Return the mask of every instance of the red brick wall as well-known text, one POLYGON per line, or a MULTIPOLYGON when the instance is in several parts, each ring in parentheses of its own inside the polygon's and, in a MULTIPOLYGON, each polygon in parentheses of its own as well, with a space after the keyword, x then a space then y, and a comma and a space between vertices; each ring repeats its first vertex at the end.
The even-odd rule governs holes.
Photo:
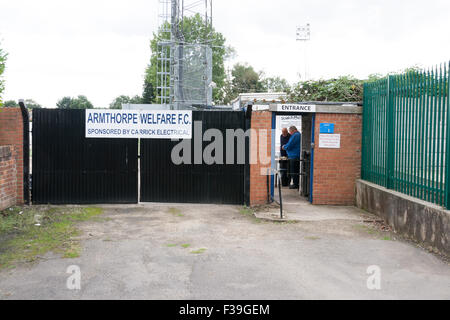
POLYGON ((0 146, 0 210, 7 208, 16 204, 17 182, 17 171, 16 162, 12 155, 14 153, 13 146, 0 146))
POLYGON ((3 157, 4 159, 0 159, 2 169, 0 172, 0 195, 3 191, 4 196, 10 198, 10 192, 14 194, 16 204, 23 204, 23 125, 21 112, 20 108, 0 108, 0 146, 9 146, 11 154, 10 159, 6 160, 9 157, 3 157), (11 178, 16 182, 10 182, 11 178))
POLYGON ((252 116, 251 125, 252 132, 250 142, 250 156, 251 160, 250 169, 250 202, 251 206, 266 204, 268 199, 267 188, 267 174, 266 176, 267 169, 271 167, 271 164, 265 164, 260 157, 260 150, 264 150, 262 143, 266 143, 260 137, 260 132, 266 137, 267 145, 265 146, 267 151, 267 157, 271 158, 271 143, 272 113, 268 111, 266 112, 253 112, 252 116), (266 130, 266 132, 262 132, 259 130, 266 130))
POLYGON ((352 114, 316 114, 315 137, 316 145, 314 155, 313 203, 319 205, 355 205, 355 181, 360 178, 361 166, 362 126, 362 115, 352 114), (319 148, 320 123, 335 123, 335 134, 341 134, 341 149, 323 149, 319 148))

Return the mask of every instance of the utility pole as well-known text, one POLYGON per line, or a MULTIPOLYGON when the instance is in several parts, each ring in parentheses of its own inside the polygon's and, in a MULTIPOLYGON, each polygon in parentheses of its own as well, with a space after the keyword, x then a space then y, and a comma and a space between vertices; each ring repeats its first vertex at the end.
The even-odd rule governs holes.
POLYGON ((300 42, 302 46, 303 52, 304 70, 303 77, 303 81, 307 81, 308 80, 308 76, 307 51, 307 44, 310 40, 311 34, 310 25, 309 23, 307 24, 302 26, 298 26, 296 29, 296 40, 300 42))

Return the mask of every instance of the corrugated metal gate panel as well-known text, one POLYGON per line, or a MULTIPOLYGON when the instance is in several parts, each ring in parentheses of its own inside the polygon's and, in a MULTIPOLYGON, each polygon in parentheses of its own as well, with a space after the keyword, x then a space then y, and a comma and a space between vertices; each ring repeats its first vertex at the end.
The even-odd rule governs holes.
MULTIPOLYGON (((180 143, 167 140, 153 140, 145 139, 141 140, 141 201, 148 202, 193 203, 234 204, 244 204, 245 198, 245 165, 236 163, 232 165, 208 165, 204 164, 194 165, 194 142, 196 138, 195 133, 191 142, 191 164, 176 165, 172 163, 171 155, 173 147, 180 143)), ((202 121, 203 134, 207 129, 217 129, 222 132, 224 139, 224 161, 226 161, 226 129, 245 129, 245 112, 193 112, 194 121, 202 121)), ((237 147, 235 143, 235 160, 237 160, 237 147)), ((203 150, 210 142, 203 142, 203 150)))
POLYGON ((85 139, 85 110, 55 110, 35 109, 33 113, 32 166, 33 170, 32 181, 32 200, 34 204, 87 204, 110 203, 138 203, 137 161, 138 139, 85 139))

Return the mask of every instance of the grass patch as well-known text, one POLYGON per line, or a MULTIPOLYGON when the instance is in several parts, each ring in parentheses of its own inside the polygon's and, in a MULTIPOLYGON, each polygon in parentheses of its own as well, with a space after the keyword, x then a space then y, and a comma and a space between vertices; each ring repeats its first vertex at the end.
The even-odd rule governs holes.
POLYGON ((177 244, 168 244, 167 247, 171 248, 176 247, 177 247, 177 244))
POLYGON ((272 221, 273 224, 284 225, 294 225, 299 223, 298 221, 288 220, 284 221, 272 221))
POLYGON ((184 215, 180 209, 176 208, 170 208, 169 207, 168 212, 171 214, 178 217, 184 217, 184 215))
POLYGON ((76 223, 89 220, 94 219, 104 212, 101 208, 88 207, 86 208, 68 208, 64 207, 42 208, 26 208, 15 207, 0 212, 0 269, 5 268, 9 268, 16 263, 27 262, 33 262, 40 256, 50 252, 54 252, 61 255, 65 258, 75 258, 80 256, 81 252, 79 242, 72 239, 80 234, 76 227, 76 223))
POLYGON ((254 211, 250 208, 246 206, 245 206, 241 208, 240 209, 239 211, 241 215, 248 216, 254 216, 254 211))
POLYGON ((254 223, 259 224, 272 224, 285 225, 296 224, 300 223, 298 221, 286 220, 281 221, 275 220, 270 220, 266 219, 258 218, 255 214, 261 208, 251 208, 246 206, 239 208, 239 213, 243 216, 250 218, 254 223))
POLYGON ((191 254, 204 254, 202 253, 206 252, 207 249, 203 248, 193 251, 191 251, 191 254))
POLYGON ((304 239, 310 240, 317 241, 315 240, 320 240, 321 238, 320 237, 310 236, 308 237, 307 237, 304 239))
POLYGON ((353 226, 354 228, 359 230, 365 232, 370 235, 379 237, 384 241, 392 241, 391 237, 389 236, 384 236, 382 235, 387 233, 378 230, 373 227, 367 225, 357 224, 353 226))
POLYGON ((183 247, 185 249, 189 248, 191 245, 189 244, 184 244, 180 246, 183 247))
POLYGON ((243 216, 250 218, 255 224, 261 224, 267 222, 262 219, 256 217, 254 209, 250 208, 251 207, 244 206, 239 209, 239 213, 243 216))
POLYGON ((358 224, 354 225, 354 228, 367 233, 371 235, 375 234, 376 232, 375 230, 370 227, 366 225, 365 225, 358 224))
POLYGON ((79 246, 75 245, 73 246, 72 246, 64 252, 63 258, 70 259, 72 259, 80 257, 81 253, 81 249, 79 246))
POLYGON ((181 210, 177 208, 170 208, 169 207, 168 212, 175 215, 180 214, 181 214, 181 210))

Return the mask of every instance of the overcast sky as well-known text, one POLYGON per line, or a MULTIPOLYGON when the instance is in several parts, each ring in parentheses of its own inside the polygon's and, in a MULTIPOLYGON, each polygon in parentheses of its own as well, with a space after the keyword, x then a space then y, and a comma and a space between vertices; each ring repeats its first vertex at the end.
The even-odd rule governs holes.
MULTIPOLYGON (((353 75, 362 79, 373 73, 385 73, 416 65, 427 66, 450 60, 450 0, 217 0, 213 0, 214 27, 227 38, 227 43, 236 49, 237 57, 228 63, 247 62, 270 76, 280 75, 292 82, 296 81, 303 65, 302 45, 295 40, 295 26, 310 23, 312 30, 312 38, 308 46, 308 67, 311 78, 327 78, 342 75, 353 75)), ((158 0, 0 0, 0 31, 1 47, 9 53, 5 75, 6 85, 4 100, 30 98, 47 107, 54 108, 58 99, 64 96, 86 95, 97 108, 107 108, 112 100, 118 95, 134 95, 142 93, 143 75, 150 56, 149 41, 158 24, 158 0)))

